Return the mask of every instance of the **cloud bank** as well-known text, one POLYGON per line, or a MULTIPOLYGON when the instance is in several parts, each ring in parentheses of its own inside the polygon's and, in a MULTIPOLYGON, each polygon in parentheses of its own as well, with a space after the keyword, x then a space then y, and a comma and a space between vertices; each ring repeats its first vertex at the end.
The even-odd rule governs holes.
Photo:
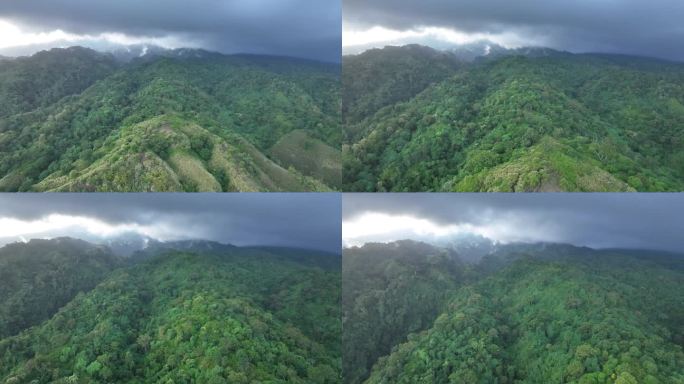
POLYGON ((194 239, 204 239, 239 245, 267 245, 286 246, 339 252, 341 243, 340 234, 341 208, 338 194, 280 194, 276 193, 252 194, 182 194, 61 194, 53 195, 34 194, 0 195, 0 243, 20 241, 32 238, 48 238, 61 236, 105 238, 133 233, 163 241, 194 239))
POLYGON ((341 32, 341 0, 320 1, 316 0, 196 0, 191 2, 179 0, 148 0, 92 1, 70 0, 21 0, 23 1, 0 1, 0 48, 21 45, 43 45, 52 43, 56 46, 72 43, 106 44, 134 42, 159 45, 167 48, 196 47, 227 53, 250 53, 295 56, 327 61, 339 61, 341 32))
POLYGON ((681 235, 682 218, 684 214, 684 196, 677 194, 553 194, 396 194, 381 196, 370 194, 345 195, 343 200, 343 241, 346 246, 360 245, 367 242, 385 242, 406 239, 411 239, 437 243, 462 234, 474 234, 484 236, 499 242, 557 242, 597 248, 633 248, 656 249, 684 252, 684 239, 681 235))
POLYGON ((460 0, 456 1, 428 0, 418 2, 410 0, 344 0, 344 38, 345 50, 356 44, 363 44, 357 36, 366 33, 369 41, 375 35, 382 41, 373 41, 376 46, 394 42, 432 43, 436 41, 448 41, 448 35, 461 36, 452 43, 466 43, 483 38, 510 48, 522 46, 542 46, 574 52, 604 52, 651 56, 684 61, 684 48, 681 43, 684 39, 684 2, 677 0, 580 0, 574 1, 552 0, 521 0, 517 1, 495 0, 460 0), (398 38, 397 33, 417 35, 409 39, 398 38), (439 36, 438 30, 448 31, 446 39, 439 36), (388 38, 382 39, 381 29, 388 38))

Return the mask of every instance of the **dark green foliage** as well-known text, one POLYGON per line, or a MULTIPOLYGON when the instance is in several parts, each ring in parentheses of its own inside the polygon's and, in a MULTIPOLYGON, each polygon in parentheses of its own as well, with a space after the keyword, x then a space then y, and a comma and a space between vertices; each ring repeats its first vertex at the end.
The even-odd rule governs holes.
POLYGON ((345 249, 343 257, 343 323, 344 331, 342 339, 344 382, 357 384, 366 378, 372 366, 378 358, 389 353, 393 346, 404 340, 409 333, 420 331, 429 327, 435 317, 444 309, 444 305, 455 288, 462 284, 466 273, 462 264, 452 253, 421 243, 405 241, 388 245, 382 244, 367 244, 360 248, 345 249))
POLYGON ((226 247, 204 253, 169 251, 159 254, 130 267, 119 269, 92 291, 79 295, 49 320, 16 336, 0 340, 0 381, 8 383, 141 383, 250 383, 254 382, 337 383, 341 381, 340 320, 340 275, 339 256, 306 251, 308 264, 291 257, 295 250, 226 247), (314 255, 320 258, 325 269, 316 266, 314 255), (333 269, 327 259, 337 259, 337 267, 333 269))
POLYGON ((356 131, 350 129, 356 123, 367 117, 371 116, 383 107, 410 99, 433 83, 438 82, 450 76, 459 67, 460 63, 455 57, 430 48, 417 45, 409 45, 401 47, 387 47, 383 49, 373 49, 356 56, 343 56, 342 87, 342 113, 348 128, 346 134, 348 139, 357 139, 359 134, 364 134, 363 130, 356 131))
MULTIPOLYGON (((490 300, 470 288, 465 288, 459 292, 459 296, 448 305, 446 314, 442 314, 435 320, 432 328, 419 334, 410 334, 406 342, 395 347, 391 355, 380 359, 366 383, 496 383, 508 383, 506 368, 501 366, 505 356, 501 345, 507 335, 508 329, 498 325, 496 308, 490 300)), ((539 383, 550 382, 543 380, 539 383)))
MULTIPOLYGON (((200 51, 188 50, 147 60, 133 61, 98 81, 99 72, 87 73, 87 67, 78 69, 85 79, 94 79, 90 87, 58 87, 65 98, 52 97, 43 102, 22 101, 17 103, 28 107, 0 115, 0 190, 103 190, 107 191, 182 190, 188 189, 213 190, 218 185, 220 190, 294 190, 289 180, 265 180, 258 172, 285 174, 291 180, 305 177, 296 170, 289 172, 263 155, 282 137, 295 130, 301 130, 339 151, 342 136, 339 118, 339 66, 286 58, 251 56, 227 56, 200 51), (174 131, 183 125, 194 125, 204 133, 191 136, 187 155, 194 163, 189 171, 170 158, 175 147, 184 144, 162 135, 149 139, 150 132, 139 127, 146 127, 162 118, 170 118, 184 122, 171 125, 161 132, 174 131), (257 163, 252 173, 243 176, 251 181, 251 185, 224 183, 227 171, 211 166, 214 151, 227 158, 226 163, 239 168, 241 157, 257 163), (173 171, 166 180, 140 182, 141 176, 124 175, 116 163, 125 161, 121 168, 130 169, 143 168, 139 173, 155 176, 173 171), (176 181, 187 175, 207 179, 205 172, 223 182, 191 184, 176 181), (121 184, 103 186, 101 180, 94 181, 89 175, 110 172, 109 180, 119 177, 121 184), (103 169, 102 163, 114 164, 111 169, 103 169), (235 140, 245 140, 245 145, 236 144, 235 140), (126 145, 136 140, 137 146, 126 145)), ((34 63, 49 58, 67 56, 81 50, 55 50, 23 59, 0 64, 0 68, 11 65, 32 76, 39 77, 46 70, 34 63)), ((25 85, 35 92, 60 85, 60 78, 52 79, 67 70, 57 67, 50 71, 52 83, 25 85)), ((0 79, 0 89, 10 87, 19 75, 9 72, 0 79)), ((326 189, 314 180, 298 189, 326 189)), ((12 97, 22 99, 28 92, 21 92, 12 97)))
POLYGON ((92 245, 81 241, 66 238, 53 240, 31 240, 28 244, 18 243, 8 245, 0 249, 0 338, 14 335, 25 329, 43 322, 55 314, 57 310, 73 299, 79 292, 87 292, 100 282, 121 262, 105 248, 92 245))
POLYGON ((117 65, 113 56, 99 53, 90 49, 78 47, 74 47, 67 49, 56 49, 40 52, 29 58, 25 57, 12 60, 0 61, 0 114, 0 118, 20 113, 28 112, 41 107, 45 107, 58 101, 64 97, 80 93, 97 81, 109 75, 116 69, 117 65))
MULTIPOLYGON (((654 60, 605 55, 581 55, 557 54, 546 56, 508 56, 461 66, 457 71, 447 71, 449 77, 400 103, 393 102, 365 119, 345 121, 348 140, 343 155, 344 190, 356 191, 684 191, 684 130, 684 65, 654 60)), ((367 74, 355 68, 363 65, 356 62, 355 67, 343 68, 345 78, 363 78, 367 74)), ((355 102, 366 104, 360 97, 356 96, 355 102)), ((416 71, 429 66, 423 63, 416 71)), ((385 53, 393 57, 395 51, 385 53)))
POLYGON ((378 360, 367 383, 609 383, 684 383, 684 296, 680 288, 684 281, 684 260, 683 256, 658 252, 613 250, 597 251, 570 245, 507 245, 480 262, 480 279, 452 292, 452 297, 428 329, 412 334, 393 347, 392 353, 378 360))

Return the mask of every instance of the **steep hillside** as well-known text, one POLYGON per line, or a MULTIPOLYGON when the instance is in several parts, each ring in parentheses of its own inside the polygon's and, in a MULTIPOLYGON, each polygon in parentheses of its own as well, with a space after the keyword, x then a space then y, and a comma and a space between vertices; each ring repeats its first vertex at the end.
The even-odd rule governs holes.
MULTIPOLYGON (((684 296, 679 288, 684 281, 684 260, 683 256, 659 252, 614 250, 599 251, 564 245, 545 244, 531 245, 520 244, 503 247, 481 261, 477 268, 479 277, 471 282, 451 291, 451 296, 427 328, 409 335, 400 343, 393 345, 391 353, 378 359, 366 383, 448 383, 452 382, 485 383, 680 383, 684 378, 684 311, 684 296)), ((410 279, 410 273, 396 279, 410 279)))
MULTIPOLYGON (((169 382, 220 382, 243 383, 260 382, 337 383, 341 377, 339 338, 341 334, 339 263, 336 269, 324 269, 291 260, 276 249, 269 250, 232 247, 224 247, 216 252, 192 253, 169 250, 133 266, 119 269, 90 292, 79 295, 48 320, 18 335, 0 340, 0 381, 7 383, 36 382, 106 383, 169 382)), ((334 256, 318 253, 319 257, 326 258, 334 256)))
MULTIPOLYGON (((228 56, 196 50, 176 50, 131 61, 84 90, 26 112, 0 117, 0 190, 144 191, 165 190, 179 191, 328 190, 329 186, 318 178, 320 171, 306 166, 315 152, 299 152, 302 158, 277 164, 280 159, 270 157, 272 147, 295 131, 304 131, 306 136, 321 142, 338 160, 341 136, 339 116, 339 67, 305 60, 256 56, 228 56)), ((69 55, 70 50, 54 50, 40 55, 69 55)), ((7 80, 0 79, 0 88, 14 81, 10 75, 7 80)), ((34 62, 38 55, 22 60, 34 62)), ((30 74, 39 69, 22 69, 30 74)))
POLYGON ((87 48, 74 47, 66 49, 56 49, 40 52, 31 57, 23 57, 11 60, 0 60, 0 118, 20 113, 25 113, 54 103, 67 96, 78 94, 99 80, 113 73, 117 66, 116 62, 113 56, 96 52, 87 48))
POLYGON ((463 264, 453 253, 422 243, 404 241, 391 244, 367 244, 359 248, 344 249, 343 258, 343 325, 344 331, 342 339, 343 351, 343 370, 345 383, 360 383, 366 378, 377 359, 389 353, 395 345, 405 340, 408 334, 426 329, 441 311, 455 288, 463 284, 467 274, 463 264))
POLYGON ((313 178, 305 176, 294 170, 287 170, 272 161, 242 136, 234 133, 226 133, 221 137, 194 123, 175 115, 163 115, 122 129, 117 140, 104 144, 100 151, 105 155, 80 170, 73 170, 67 176, 59 172, 49 175, 33 188, 42 191, 118 191, 122 192, 147 191, 215 191, 287 191, 328 190, 327 186, 313 178))
POLYGON ((431 48, 417 45, 409 45, 401 47, 387 47, 383 49, 372 49, 361 54, 343 57, 342 86, 342 108, 343 118, 347 125, 346 136, 352 140, 364 132, 349 129, 357 122, 367 117, 371 116, 383 107, 408 100, 425 89, 431 84, 446 79, 458 69, 461 63, 454 55, 438 51, 431 48))
POLYGON ((11 244, 0 248, 0 338, 14 335, 49 318, 79 293, 88 291, 102 281, 116 267, 120 265, 120 261, 105 248, 76 240, 64 238, 53 240, 32 240, 25 244, 21 243, 11 244))
MULTIPOLYGON (((578 55, 517 51, 499 57, 463 65, 461 69, 407 101, 390 105, 363 120, 346 122, 345 128, 350 138, 345 145, 343 171, 344 189, 352 191, 684 191, 683 127, 684 123, 684 65, 648 59, 606 55, 578 55), (363 132, 362 137, 354 137, 356 132, 363 132)), ((344 76, 353 77, 356 71, 344 67, 344 76)))
POLYGON ((341 187, 342 168, 342 159, 340 151, 309 135, 306 131, 300 130, 295 130, 281 138, 270 150, 270 155, 277 162, 285 167, 292 167, 306 175, 310 175, 316 179, 321 180, 328 185, 338 189, 341 187))

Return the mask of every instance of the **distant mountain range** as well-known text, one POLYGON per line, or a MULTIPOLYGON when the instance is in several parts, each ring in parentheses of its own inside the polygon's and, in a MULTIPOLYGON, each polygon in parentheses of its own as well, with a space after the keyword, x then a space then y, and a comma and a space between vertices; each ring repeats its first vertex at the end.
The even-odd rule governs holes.
POLYGON ((490 239, 480 235, 463 233, 444 240, 435 245, 450 249, 457 253, 460 259, 467 263, 477 263, 485 256, 495 252, 500 245, 490 239))
POLYGON ((684 64, 640 57, 602 54, 574 54, 543 48, 506 49, 489 43, 481 43, 451 49, 439 50, 417 45, 373 49, 343 58, 342 94, 344 126, 343 182, 345 191, 676 191, 684 190, 684 98, 684 64))
POLYGON ((168 250, 183 250, 204 251, 223 250, 235 247, 231 245, 207 240, 194 239, 192 240, 172 241, 164 242, 143 235, 132 233, 101 240, 95 239, 91 239, 92 242, 103 245, 111 249, 114 254, 124 257, 129 257, 139 252, 157 253, 168 250))
POLYGON ((341 187, 341 172, 339 94, 339 65, 292 58, 251 55, 227 55, 195 49, 167 50, 150 46, 135 46, 103 53, 80 47, 42 51, 32 56, 0 61, 0 174, 0 191, 329 191, 341 187))
POLYGON ((132 45, 128 46, 115 48, 109 51, 117 60, 124 62, 129 62, 135 59, 144 58, 149 58, 157 56, 168 56, 173 50, 167 49, 153 45, 132 45))
POLYGON ((549 48, 543 47, 528 46, 513 48, 507 48, 501 45, 485 39, 463 44, 437 42, 426 44, 414 44, 398 42, 394 43, 388 43, 382 48, 372 45, 361 46, 355 48, 347 47, 344 52, 344 56, 348 57, 362 55, 369 51, 380 50, 403 47, 428 47, 433 50, 446 53, 461 61, 468 62, 490 58, 494 58, 506 55, 520 55, 541 56, 546 55, 569 54, 569 53, 549 48))

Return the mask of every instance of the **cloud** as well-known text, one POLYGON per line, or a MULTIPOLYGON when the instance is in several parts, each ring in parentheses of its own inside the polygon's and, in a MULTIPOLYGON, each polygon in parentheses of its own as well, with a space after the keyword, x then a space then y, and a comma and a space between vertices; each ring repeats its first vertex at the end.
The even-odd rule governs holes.
MULTIPOLYGON (((677 0, 580 0, 574 1, 552 0, 521 0, 517 1, 497 0, 461 0, 457 1, 429 0, 418 2, 410 0, 344 0, 344 35, 368 32, 378 28, 404 32, 419 32, 431 28, 450 30, 454 33, 472 37, 483 36, 504 46, 539 45, 576 52, 601 52, 634 54, 684 60, 684 52, 681 48, 681 43, 684 39, 684 28, 681 21, 684 16, 684 2, 677 0)), ((420 43, 424 37, 417 37, 416 43, 420 43)))
POLYGON ((48 50, 55 47, 62 48, 78 45, 101 51, 110 51, 133 45, 152 45, 167 49, 184 48, 202 48, 202 42, 188 39, 181 40, 179 37, 170 35, 158 37, 144 36, 131 36, 120 33, 102 33, 98 35, 81 35, 65 32, 60 29, 44 32, 26 32, 15 25, 0 19, 0 53, 11 57, 28 56, 42 50, 48 50))
POLYGON ((410 239, 435 244, 447 243, 452 239, 468 234, 482 236, 496 241, 500 243, 523 242, 556 242, 562 239, 553 230, 552 226, 546 225, 542 227, 541 223, 527 222, 523 217, 510 215, 485 223, 439 223, 428 218, 409 215, 398 215, 387 213, 367 212, 343 223, 343 243, 345 247, 362 245, 369 242, 389 242, 406 239, 410 239), (527 231, 520 231, 521 225, 526 227, 527 231))
POLYGON ((67 236, 81 237, 87 235, 102 237, 114 236, 129 233, 136 233, 161 240, 204 239, 239 245, 275 245, 327 250, 333 252, 339 252, 341 241, 341 218, 339 194, 280 194, 276 193, 256 194, 64 194, 50 195, 32 194, 0 195, 0 237, 14 241, 24 238, 67 236))
POLYGON ((684 212, 684 196, 676 194, 555 194, 403 194, 383 195, 365 194, 345 195, 343 203, 343 240, 346 245, 357 245, 372 241, 388 242, 407 238, 431 242, 438 242, 443 239, 465 233, 481 235, 500 242, 560 242, 599 248, 617 247, 658 249, 684 251, 684 241, 679 230, 684 212))
POLYGON ((121 39, 142 42, 161 42, 172 48, 180 44, 195 46, 227 53, 239 52, 295 56, 330 61, 339 61, 341 33, 341 0, 252 0, 248 1, 228 0, 199 0, 191 2, 176 0, 122 0, 118 1, 44 0, 0 1, 0 19, 19 31, 23 37, 51 36, 55 38, 65 35, 73 40, 87 41, 96 38, 103 40, 117 36, 121 39))
POLYGON ((77 216, 53 213, 35 220, 24 220, 5 217, 0 219, 0 232, 4 238, 19 238, 23 243, 28 238, 49 238, 63 236, 70 234, 75 237, 81 233, 91 238, 109 238, 133 233, 162 241, 166 241, 201 237, 201 233, 193 233, 191 229, 172 222, 168 223, 158 222, 145 225, 133 222, 115 224, 111 224, 94 217, 84 216, 77 216))
POLYGON ((504 32, 496 34, 490 33, 465 33, 452 29, 440 27, 423 27, 406 30, 396 30, 378 26, 374 26, 367 30, 348 30, 343 37, 343 45, 346 51, 353 50, 357 47, 372 47, 376 45, 392 45, 399 46, 409 44, 418 41, 423 44, 439 48, 446 45, 461 45, 485 41, 489 41, 507 48, 516 48, 527 45, 544 45, 541 39, 534 42, 528 37, 522 37, 514 33, 504 32))

